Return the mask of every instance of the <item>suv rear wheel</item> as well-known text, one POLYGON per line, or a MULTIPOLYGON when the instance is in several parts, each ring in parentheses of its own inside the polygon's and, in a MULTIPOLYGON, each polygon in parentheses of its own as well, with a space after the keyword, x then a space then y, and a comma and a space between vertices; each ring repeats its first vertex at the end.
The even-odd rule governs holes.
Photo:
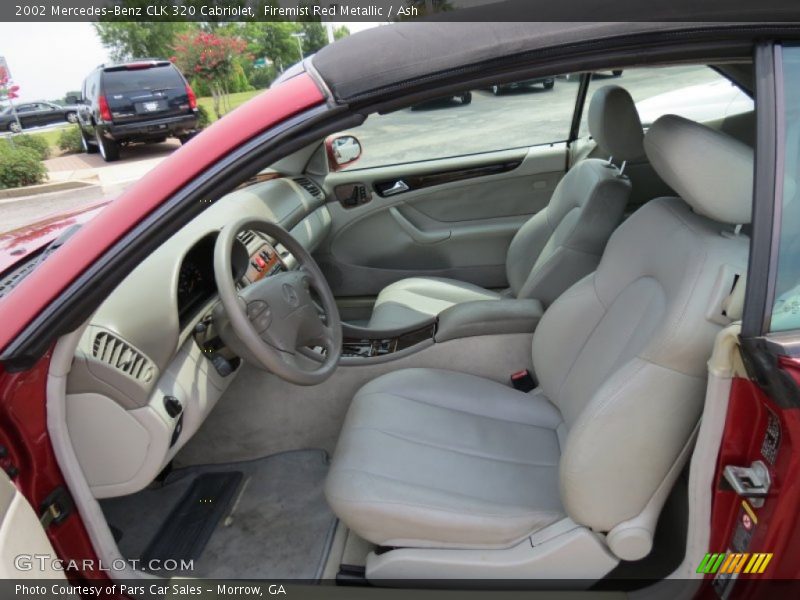
POLYGON ((87 138, 85 133, 82 131, 80 132, 81 138, 81 145, 84 152, 88 154, 93 154, 98 152, 98 146, 90 142, 87 138))
POLYGON ((109 140, 97 131, 96 136, 97 146, 102 157, 107 162, 111 162, 119 159, 120 152, 120 148, 118 143, 112 140, 109 140))

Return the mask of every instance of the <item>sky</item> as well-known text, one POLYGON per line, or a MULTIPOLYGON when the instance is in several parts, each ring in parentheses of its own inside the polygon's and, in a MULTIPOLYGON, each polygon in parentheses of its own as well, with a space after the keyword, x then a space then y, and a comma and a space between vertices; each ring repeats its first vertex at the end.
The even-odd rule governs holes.
MULTIPOLYGON (((66 92, 79 90, 86 75, 99 64, 109 61, 108 53, 103 47, 90 23, 6 23, 0 23, 0 56, 5 56, 15 84, 20 86, 19 101, 52 100, 62 98, 66 92)), ((379 25, 379 23, 345 23, 354 32, 379 25)))

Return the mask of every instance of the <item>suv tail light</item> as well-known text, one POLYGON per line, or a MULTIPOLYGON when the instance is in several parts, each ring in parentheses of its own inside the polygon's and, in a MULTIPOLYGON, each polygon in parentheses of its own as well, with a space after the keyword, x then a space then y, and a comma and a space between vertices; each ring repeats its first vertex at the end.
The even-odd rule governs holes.
POLYGON ((105 96, 101 95, 98 100, 99 111, 101 118, 105 121, 112 121, 112 115, 107 101, 105 96))
POLYGON ((197 108, 197 101, 196 96, 191 86, 187 84, 186 87, 186 92, 188 97, 189 107, 193 110, 197 108))

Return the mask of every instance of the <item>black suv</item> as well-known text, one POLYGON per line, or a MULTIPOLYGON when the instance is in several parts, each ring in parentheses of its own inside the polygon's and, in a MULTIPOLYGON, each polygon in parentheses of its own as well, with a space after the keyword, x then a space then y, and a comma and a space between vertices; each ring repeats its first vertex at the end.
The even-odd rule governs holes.
POLYGON ((84 151, 91 153, 99 151, 106 162, 119 158, 120 146, 133 142, 162 142, 168 137, 177 137, 183 144, 197 129, 197 104, 195 94, 179 70, 170 61, 157 59, 142 59, 129 62, 97 67, 84 81, 82 91, 82 100, 78 114, 84 151))

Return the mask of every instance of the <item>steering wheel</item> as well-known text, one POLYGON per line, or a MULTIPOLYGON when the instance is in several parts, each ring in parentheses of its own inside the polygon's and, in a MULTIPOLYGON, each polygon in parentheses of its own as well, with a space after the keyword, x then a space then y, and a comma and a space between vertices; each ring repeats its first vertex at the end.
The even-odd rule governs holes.
POLYGON ((217 238, 214 251, 214 272, 219 295, 234 334, 249 352, 249 358, 259 365, 285 380, 300 385, 315 385, 325 380, 333 374, 341 354, 342 338, 341 321, 333 295, 322 272, 312 257, 292 235, 279 225, 261 219, 245 218, 223 228, 217 238), (239 233, 244 230, 255 230, 264 233, 286 248, 299 263, 299 268, 270 275, 241 289, 237 289, 232 270, 232 252, 239 233), (321 301, 322 315, 311 294, 313 288, 321 301), (318 346, 325 348, 324 356, 309 349, 318 346))

